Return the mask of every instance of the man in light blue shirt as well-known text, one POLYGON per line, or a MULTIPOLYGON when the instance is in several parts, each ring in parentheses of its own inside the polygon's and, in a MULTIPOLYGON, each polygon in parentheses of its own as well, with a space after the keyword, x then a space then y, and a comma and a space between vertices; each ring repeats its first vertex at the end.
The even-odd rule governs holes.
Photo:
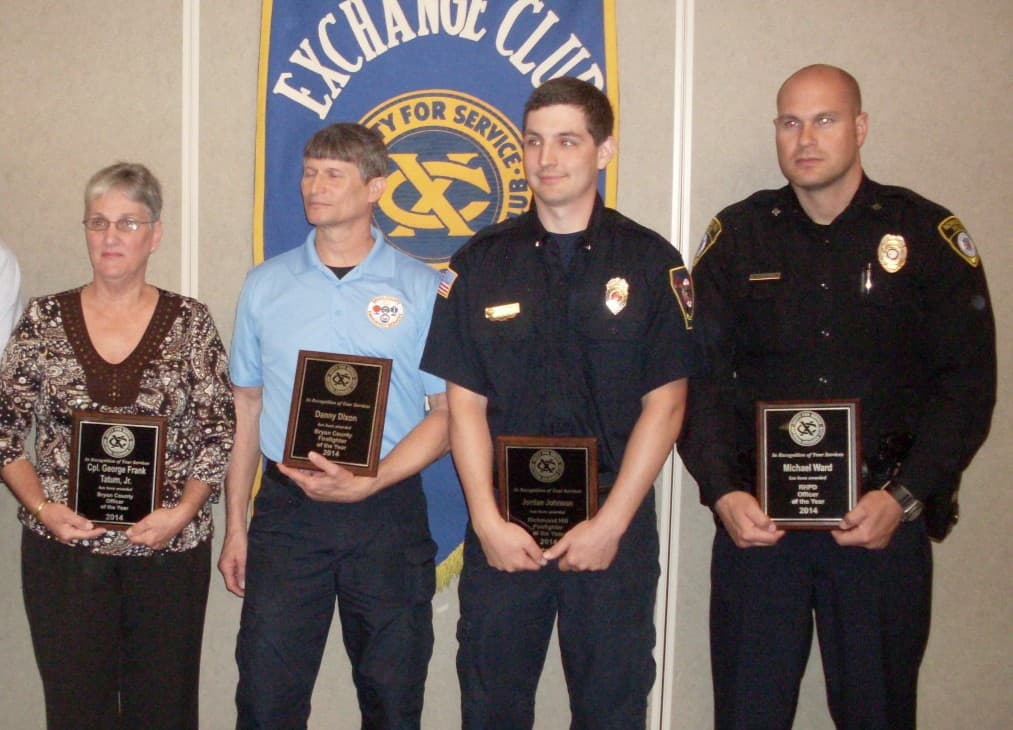
POLYGON ((22 305, 20 290, 21 277, 18 263, 12 251, 0 239, 0 353, 1 355, 11 332, 21 313, 22 305))
POLYGON ((430 536, 419 472, 448 450, 445 382, 418 370, 438 284, 437 272, 390 247, 379 230, 371 225, 373 207, 385 190, 388 159, 381 135, 360 125, 343 123, 316 132, 304 149, 301 190, 307 218, 315 227, 302 246, 271 259, 250 271, 239 299, 230 363, 237 409, 237 441, 226 483, 227 528, 219 566, 229 590, 245 598, 236 654, 240 677, 237 694, 238 728, 306 728, 312 693, 336 602, 366 728, 418 727, 433 640, 431 607, 436 546, 430 536), (377 476, 360 476, 312 451, 307 456, 318 471, 294 469, 281 465, 299 350, 391 359, 392 368, 377 476), (253 481, 262 456, 266 466, 249 528, 247 516, 253 481))

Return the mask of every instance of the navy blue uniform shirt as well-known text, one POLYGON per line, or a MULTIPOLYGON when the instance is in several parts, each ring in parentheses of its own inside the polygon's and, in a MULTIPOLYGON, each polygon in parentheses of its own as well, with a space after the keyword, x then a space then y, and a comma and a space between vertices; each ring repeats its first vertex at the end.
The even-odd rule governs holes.
POLYGON ((602 486, 608 486, 618 471, 630 433, 641 411, 641 398, 655 388, 690 375, 698 361, 692 338, 692 284, 678 251, 656 233, 605 207, 599 199, 569 267, 563 266, 556 243, 548 237, 534 210, 481 231, 453 257, 436 304, 421 368, 488 398, 487 416, 493 438, 500 434, 598 436, 602 486))
POLYGON ((829 225, 817 225, 806 215, 789 185, 777 191, 762 191, 722 211, 710 225, 693 269, 698 302, 697 333, 707 361, 705 377, 691 382, 687 421, 678 450, 701 488, 701 501, 709 507, 734 488, 750 491, 755 480, 755 401, 860 398, 862 453, 876 455, 882 437, 892 433, 909 433, 915 441, 897 477, 918 499, 947 505, 963 471, 987 434, 995 399, 996 363, 993 315, 980 257, 962 223, 947 210, 903 188, 880 185, 865 178, 850 205, 829 225))

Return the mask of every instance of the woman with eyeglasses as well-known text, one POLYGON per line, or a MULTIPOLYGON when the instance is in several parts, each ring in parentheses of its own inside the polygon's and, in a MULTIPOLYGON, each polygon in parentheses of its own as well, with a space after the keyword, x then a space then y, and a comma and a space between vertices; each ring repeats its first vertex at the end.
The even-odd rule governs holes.
POLYGON ((200 651, 209 583, 212 524, 210 503, 218 497, 234 439, 234 412, 225 351, 206 307, 195 300, 157 288, 145 280, 147 262, 162 240, 160 182, 141 164, 118 163, 97 172, 85 186, 85 236, 94 278, 80 288, 30 300, 0 361, 0 476, 20 502, 23 595, 46 700, 47 727, 51 729, 197 728, 200 651), (34 427, 34 443, 26 444, 26 434, 34 427))

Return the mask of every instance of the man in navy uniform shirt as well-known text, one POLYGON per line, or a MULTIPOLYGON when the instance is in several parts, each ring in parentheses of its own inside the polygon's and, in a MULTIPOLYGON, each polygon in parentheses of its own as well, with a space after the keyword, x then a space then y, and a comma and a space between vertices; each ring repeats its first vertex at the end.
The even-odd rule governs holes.
POLYGON ((657 531, 652 485, 679 432, 694 353, 691 340, 692 284, 678 253, 664 238, 604 206, 596 191, 598 175, 615 153, 612 111, 607 97, 588 82, 558 77, 535 90, 524 108, 524 168, 535 199, 531 211, 483 230, 454 256, 443 276, 422 367, 447 380, 452 450, 470 511, 461 581, 458 666, 465 728, 526 728, 533 723, 535 691, 556 618, 574 728, 644 727, 647 697, 655 676, 653 606, 659 572, 657 531), (493 442, 497 435, 596 436, 603 503, 595 516, 571 527, 558 542, 543 550, 526 530, 502 517, 495 502, 493 442))
POLYGON ((859 152, 869 127, 856 80, 842 69, 819 64, 801 69, 785 81, 778 94, 775 134, 779 165, 789 184, 780 190, 761 191, 719 213, 707 230, 693 269, 699 310, 696 330, 708 360, 704 377, 694 380, 680 453, 700 487, 702 500, 719 518, 712 556, 711 647, 717 728, 790 728, 816 619, 831 715, 839 728, 898 730, 915 727, 918 670, 928 638, 932 571, 929 537, 943 537, 955 518, 955 495, 961 474, 988 433, 996 386, 994 322, 981 261, 971 237, 952 213, 906 189, 881 185, 865 177, 859 152), (765 514, 755 497, 756 401, 817 402, 857 398, 865 490, 832 530, 785 531, 765 514))

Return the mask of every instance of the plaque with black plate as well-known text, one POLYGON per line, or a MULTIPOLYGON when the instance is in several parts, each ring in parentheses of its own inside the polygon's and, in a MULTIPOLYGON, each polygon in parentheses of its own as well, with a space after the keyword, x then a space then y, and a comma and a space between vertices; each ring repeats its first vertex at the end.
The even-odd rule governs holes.
POLYGON ((299 351, 283 459, 285 465, 297 468, 318 470, 308 458, 309 451, 313 451, 359 475, 375 476, 378 468, 392 364, 391 359, 306 351, 299 351))
POLYGON ((760 506, 778 527, 798 529, 833 529, 855 505, 859 496, 861 456, 859 401, 855 399, 826 401, 771 401, 756 403, 757 437, 757 496, 760 506))
POLYGON ((543 550, 551 547, 569 530, 577 524, 594 516, 598 508, 598 465, 597 438, 591 437, 497 436, 496 443, 499 507, 504 518, 525 528, 543 550))
POLYGON ((73 416, 68 493, 68 506, 97 525, 112 529, 124 529, 138 522, 161 505, 168 419, 158 416, 111 414, 89 411, 76 411, 73 416))

